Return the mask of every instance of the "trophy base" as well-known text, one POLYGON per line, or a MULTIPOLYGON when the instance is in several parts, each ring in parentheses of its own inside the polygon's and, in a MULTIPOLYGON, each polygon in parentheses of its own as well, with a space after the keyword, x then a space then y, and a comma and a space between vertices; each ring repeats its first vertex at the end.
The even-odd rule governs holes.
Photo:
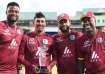
POLYGON ((49 74, 49 72, 46 66, 37 66, 39 67, 35 69, 36 73, 39 74, 49 74))

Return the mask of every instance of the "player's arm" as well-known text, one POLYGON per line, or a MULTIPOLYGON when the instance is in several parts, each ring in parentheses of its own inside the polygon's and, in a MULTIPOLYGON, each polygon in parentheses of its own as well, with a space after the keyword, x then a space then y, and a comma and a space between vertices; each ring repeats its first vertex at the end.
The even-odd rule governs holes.
POLYGON ((48 69, 51 73, 51 69, 57 64, 56 60, 51 60, 50 64, 47 66, 48 69))
POLYGON ((83 74, 84 72, 84 58, 80 57, 78 57, 77 60, 78 66, 78 70, 79 74, 83 74))
POLYGON ((26 66, 31 66, 29 67, 33 66, 29 61, 24 58, 25 56, 24 52, 25 50, 26 43, 27 37, 25 34, 23 37, 19 48, 18 61, 22 64, 26 66))
POLYGON ((56 52, 57 54, 56 48, 55 44, 56 45, 53 41, 53 44, 52 44, 47 52, 49 55, 50 57, 51 55, 51 61, 48 67, 49 70, 51 71, 51 70, 54 66, 55 65, 57 64, 56 57, 56 52))
POLYGON ((82 53, 80 49, 77 54, 79 54, 77 56, 77 60, 78 68, 77 66, 78 70, 78 73, 80 74, 84 74, 84 58, 82 53))
POLYGON ((78 39, 80 39, 83 35, 83 33, 78 31, 76 32, 77 38, 78 39))
POLYGON ((78 70, 78 73, 80 74, 84 74, 84 59, 82 51, 80 45, 81 47, 80 41, 81 43, 81 37, 83 36, 79 37, 78 38, 76 41, 76 46, 77 52, 76 50, 77 54, 77 60, 78 68, 77 66, 78 70))

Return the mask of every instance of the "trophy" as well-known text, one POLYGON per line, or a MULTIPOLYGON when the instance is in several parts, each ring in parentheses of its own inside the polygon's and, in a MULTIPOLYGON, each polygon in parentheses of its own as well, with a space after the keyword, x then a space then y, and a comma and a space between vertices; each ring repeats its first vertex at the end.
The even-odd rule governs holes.
POLYGON ((49 72, 47 68, 46 61, 46 52, 48 49, 47 44, 48 46, 48 40, 47 39, 43 39, 41 44, 38 48, 38 52, 36 53, 39 57, 39 65, 36 70, 37 73, 40 74, 48 74, 49 72))

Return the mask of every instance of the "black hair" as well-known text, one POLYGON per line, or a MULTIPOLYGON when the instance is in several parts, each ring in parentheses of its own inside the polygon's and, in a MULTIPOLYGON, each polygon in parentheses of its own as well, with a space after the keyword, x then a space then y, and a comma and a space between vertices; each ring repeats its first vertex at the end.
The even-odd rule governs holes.
POLYGON ((34 19, 37 18, 45 18, 45 15, 41 12, 37 12, 35 15, 34 19))
POLYGON ((10 6, 16 6, 20 8, 19 4, 15 2, 10 2, 9 4, 8 2, 7 8, 10 6))

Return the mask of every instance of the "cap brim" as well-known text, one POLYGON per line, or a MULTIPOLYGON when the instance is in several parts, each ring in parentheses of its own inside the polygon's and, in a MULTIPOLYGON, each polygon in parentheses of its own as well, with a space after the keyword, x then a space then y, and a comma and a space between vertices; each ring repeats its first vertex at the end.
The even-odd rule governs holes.
POLYGON ((88 19, 90 19, 90 17, 86 16, 84 16, 80 18, 80 21, 82 21, 87 18, 88 19))
POLYGON ((57 21, 66 20, 70 20, 67 18, 62 18, 57 21))

